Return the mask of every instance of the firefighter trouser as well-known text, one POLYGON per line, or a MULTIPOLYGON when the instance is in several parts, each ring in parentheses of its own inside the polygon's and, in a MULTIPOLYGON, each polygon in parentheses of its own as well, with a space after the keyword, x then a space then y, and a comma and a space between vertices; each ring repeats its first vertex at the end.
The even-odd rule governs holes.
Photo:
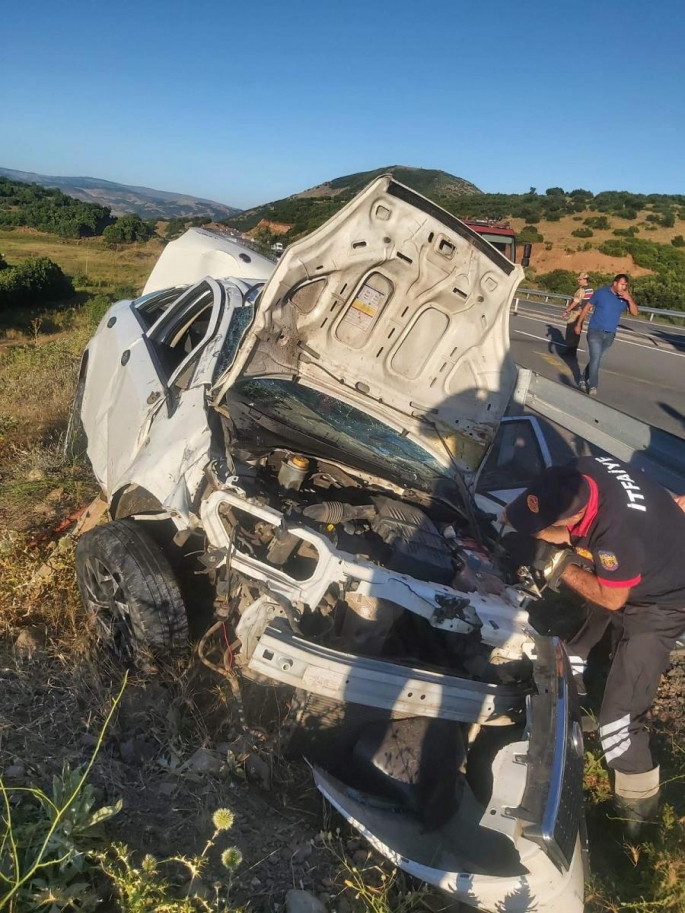
POLYGON ((677 639, 685 630, 685 610, 664 609, 655 606, 627 607, 618 611, 611 611, 590 604, 588 617, 582 628, 566 645, 574 672, 581 672, 591 648, 600 641, 609 624, 613 625, 613 657, 599 717, 599 732, 602 746, 608 766, 627 774, 643 773, 655 767, 650 750, 646 718, 657 691, 661 676, 668 667, 670 653, 677 639))

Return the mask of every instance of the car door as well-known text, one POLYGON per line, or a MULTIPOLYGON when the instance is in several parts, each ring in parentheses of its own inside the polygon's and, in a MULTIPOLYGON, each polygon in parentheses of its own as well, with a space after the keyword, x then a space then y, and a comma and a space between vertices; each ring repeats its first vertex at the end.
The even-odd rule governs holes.
MULTIPOLYGON (((174 371, 167 382, 163 404, 151 415, 146 431, 132 462, 117 482, 117 490, 132 484, 147 491, 168 512, 181 528, 187 524, 197 491, 204 478, 205 468, 212 457, 221 457, 223 453, 223 440, 219 434, 213 442, 208 392, 217 374, 234 358, 242 336, 251 322, 254 310, 250 295, 233 283, 220 283, 221 305, 204 328, 204 336, 174 371)), ((167 333, 162 323, 156 328, 161 336, 167 333)), ((177 321, 176 326, 183 330, 183 324, 177 321)))
POLYGON ((205 279, 162 303, 148 296, 138 301, 121 303, 113 309, 107 322, 89 346, 88 381, 86 385, 82 415, 89 441, 88 453, 96 474, 109 494, 117 488, 147 437, 152 422, 158 414, 172 414, 175 408, 174 390, 186 379, 202 353, 217 333, 225 316, 225 289, 213 279, 205 279))
POLYGON ((492 446, 479 474, 476 486, 476 502, 485 512, 499 515, 504 507, 528 487, 531 481, 553 462, 538 420, 533 416, 512 416, 503 418, 492 446))

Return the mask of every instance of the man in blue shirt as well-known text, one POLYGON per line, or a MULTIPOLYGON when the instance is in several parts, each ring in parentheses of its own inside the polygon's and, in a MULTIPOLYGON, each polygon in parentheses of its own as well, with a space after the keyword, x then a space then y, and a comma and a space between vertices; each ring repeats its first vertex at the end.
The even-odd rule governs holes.
POLYGON ((624 274, 618 274, 610 285, 599 288, 585 304, 575 325, 575 332, 580 336, 585 319, 592 306, 595 310, 589 322, 587 337, 589 353, 589 362, 585 369, 585 382, 587 394, 597 396, 599 367, 604 353, 613 343, 618 325, 623 312, 627 307, 633 316, 637 316, 638 308, 628 289, 628 277, 624 274))

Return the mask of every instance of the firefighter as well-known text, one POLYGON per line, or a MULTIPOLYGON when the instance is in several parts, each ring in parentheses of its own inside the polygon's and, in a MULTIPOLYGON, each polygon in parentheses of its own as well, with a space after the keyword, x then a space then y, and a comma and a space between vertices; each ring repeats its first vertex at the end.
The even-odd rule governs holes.
POLYGON ((542 571, 547 581, 555 584, 559 580, 586 599, 590 606, 586 623, 566 645, 576 681, 581 685, 587 656, 611 623, 614 628, 614 649, 599 718, 599 734, 606 763, 614 772, 614 797, 630 837, 636 837, 642 824, 653 819, 659 806, 659 770, 650 751, 647 716, 675 642, 685 630, 685 562, 681 551, 685 536, 685 508, 646 474, 609 456, 579 458, 565 467, 548 468, 533 484, 506 508, 506 518, 514 529, 555 545, 542 571))

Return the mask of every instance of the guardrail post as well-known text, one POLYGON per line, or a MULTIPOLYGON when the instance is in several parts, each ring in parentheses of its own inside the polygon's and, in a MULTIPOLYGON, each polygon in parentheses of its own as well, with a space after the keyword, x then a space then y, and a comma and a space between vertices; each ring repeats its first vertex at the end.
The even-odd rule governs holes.
POLYGON ((514 298, 513 301, 513 313, 516 314, 518 313, 519 298, 514 298))

